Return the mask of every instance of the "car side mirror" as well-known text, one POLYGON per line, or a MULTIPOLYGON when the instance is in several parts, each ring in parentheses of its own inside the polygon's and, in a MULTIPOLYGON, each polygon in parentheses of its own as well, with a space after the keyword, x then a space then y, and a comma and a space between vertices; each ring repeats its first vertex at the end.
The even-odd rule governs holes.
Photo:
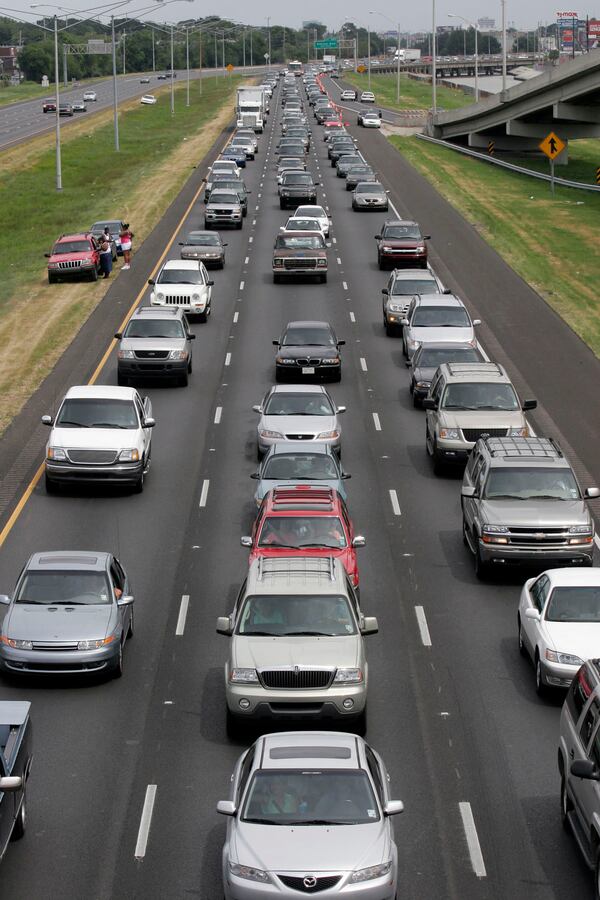
POLYGON ((114 334, 114 338, 120 340, 122 337, 122 332, 117 332, 114 334))
POLYGON ((250 536, 243 536, 240 538, 240 542, 241 546, 251 548, 252 546, 252 537, 250 536))
POLYGON ((146 428, 152 428, 154 427, 156 423, 154 418, 152 417, 146 417, 143 421, 143 427, 146 428))
POLYGON ((336 408, 337 415, 338 414, 342 414, 346 412, 347 407, 345 406, 340 406, 336 408))
POLYGON ((337 341, 337 346, 344 346, 346 343, 345 339, 344 339, 337 341))
POLYGON ((10 605, 11 599, 8 595, 4 594, 0 594, 0 604, 6 605, 10 605))
POLYGON ((214 286, 214 280, 208 280, 206 283, 207 286, 214 286))
POLYGON ((427 410, 437 410, 437 405, 436 401, 432 398, 425 398, 422 402, 423 408, 427 410))
POLYGON ((476 490, 474 485, 464 485, 461 489, 461 496, 465 498, 472 498, 476 496, 476 490))
POLYGON ((190 340, 195 340, 196 338, 196 334, 191 332, 190 332, 185 336, 190 340))
POLYGON ((411 359, 406 359, 405 361, 405 365, 408 369, 409 368, 413 366, 413 360, 411 359))
POLYGON ((389 296, 389 291, 387 288, 383 288, 381 291, 382 294, 388 296, 389 296))
POLYGON ((380 235, 382 234, 378 234, 374 236, 374 239, 379 240, 380 240, 382 236, 380 235))
POLYGON ((445 295, 449 295, 453 292, 448 288, 444 288, 442 292, 445 295))
POLYGON ((525 610, 525 617, 535 621, 539 621, 541 617, 540 613, 537 609, 533 608, 529 608, 525 610))
POLYGON ((369 617, 363 617, 360 630, 361 634, 365 635, 374 634, 378 632, 378 622, 376 617, 367 616, 369 617))
POLYGON ((352 546, 355 547, 364 547, 366 544, 366 540, 364 536, 360 535, 356 535, 353 539, 352 542, 352 546))
MULTIPOLYGON (((227 247, 228 246, 228 242, 223 242, 222 245, 223 247, 227 247)), ((252 192, 247 192, 250 193, 252 192)))
POLYGON ((272 340, 272 344, 275 346, 279 346, 279 341, 277 340, 272 340))
POLYGON ((251 473, 249 477, 254 480, 259 480, 260 478, 260 473, 258 472, 253 472, 255 473, 251 473))
POLYGON ((401 325, 407 327, 405 326, 409 326, 409 321, 407 318, 403 318, 401 321, 401 325))
POLYGON ((14 792, 22 789, 23 785, 23 778, 20 776, 5 776, 0 778, 0 792, 14 792))
POLYGON ((523 401, 522 410, 524 411, 533 410, 537 408, 537 400, 533 399, 527 399, 523 401))
POLYGON ((184 242, 179 241, 178 244, 179 246, 183 246, 185 245, 184 242))
POLYGON ((384 805, 383 811, 385 816, 391 816, 399 814, 404 811, 404 805, 402 801, 389 801, 384 805))
POLYGON ((117 607, 124 607, 132 605, 134 602, 134 597, 131 595, 122 595, 117 601, 117 607))
POLYGON ((53 422, 53 417, 49 415, 45 415, 41 417, 41 423, 47 426, 52 426, 53 422))
POLYGON ((431 239, 431 235, 423 235, 423 240, 429 240, 431 239))
POLYGON ((151 285, 155 285, 155 280, 153 279, 148 279, 148 284, 151 285))
POLYGON ((473 321, 473 325, 476 326, 478 326, 482 324, 482 321, 479 319, 474 319, 473 321))
POLYGON ((600 495, 600 489, 596 487, 591 487, 586 489, 584 494, 586 498, 591 499, 598 498, 600 495))
POLYGON ((235 804, 231 801, 219 801, 217 804, 217 813, 231 817, 235 816, 237 810, 235 804))
POLYGON ((341 476, 342 480, 346 480, 351 478, 353 476, 349 473, 343 472, 341 476))
POLYGON ((252 408, 253 411, 257 413, 262 413, 262 407, 259 405, 253 405, 252 408))
POLYGON ((216 629, 217 633, 227 636, 231 635, 233 630, 232 627, 231 620, 229 616, 222 616, 217 618, 217 622, 216 629))
POLYGON ((570 766, 570 773, 572 776, 588 780, 600 781, 600 772, 592 761, 587 759, 582 759, 578 760, 574 760, 570 766))
POLYGON ((51 256, 51 254, 49 253, 44 253, 44 257, 46 258, 50 258, 51 256))

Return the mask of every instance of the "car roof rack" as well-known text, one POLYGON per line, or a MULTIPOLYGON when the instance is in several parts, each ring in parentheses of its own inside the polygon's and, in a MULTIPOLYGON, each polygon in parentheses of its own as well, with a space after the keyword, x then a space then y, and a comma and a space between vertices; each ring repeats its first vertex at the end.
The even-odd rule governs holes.
POLYGON ((287 577, 291 575, 302 575, 313 576, 326 575, 331 582, 335 581, 335 560, 334 556, 318 557, 285 557, 273 558, 260 556, 258 560, 258 570, 257 577, 259 581, 264 581, 266 576, 275 577, 287 577))
POLYGON ((501 377, 507 377, 506 373, 500 365, 494 362, 482 362, 460 363, 452 362, 446 363, 449 374, 453 376, 470 375, 483 375, 488 376, 493 375, 497 375, 501 377))
POLYGON ((540 458, 549 459, 564 458, 564 455, 556 441, 552 438, 538 437, 481 437, 493 458, 502 457, 506 459, 525 458, 540 458))

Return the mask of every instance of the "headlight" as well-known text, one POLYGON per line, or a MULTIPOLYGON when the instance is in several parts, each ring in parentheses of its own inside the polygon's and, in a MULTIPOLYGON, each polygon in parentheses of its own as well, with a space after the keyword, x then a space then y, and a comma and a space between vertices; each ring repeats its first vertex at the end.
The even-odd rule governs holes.
POLYGON ((583 525, 580 525, 569 527, 569 534, 582 534, 591 535, 591 527, 587 524, 583 525))
POLYGON ((404 307, 404 304, 393 302, 389 302, 388 305, 388 309, 391 311, 399 313, 403 311, 404 307))
POLYGON ((482 531, 482 539, 484 543, 492 544, 503 544, 505 545, 509 543, 509 538, 508 536, 509 530, 507 526, 500 526, 488 524, 484 524, 482 531))
POLYGON ((284 261, 282 258, 275 258, 273 261, 273 266, 276 267, 283 267, 284 261))
POLYGON ((119 454, 119 461, 134 462, 139 462, 139 451, 135 448, 130 449, 126 449, 122 450, 119 454))
POLYGON ((87 640, 79 641, 77 646, 79 650, 90 650, 99 649, 111 643, 116 639, 116 635, 113 634, 103 639, 93 640, 87 640))
POLYGON ((135 354, 133 350, 119 350, 117 355, 119 359, 135 359, 135 354))
POLYGON ((169 357, 172 360, 181 360, 179 361, 187 360, 188 356, 187 351, 181 350, 171 350, 169 357))
POLYGON ((350 879, 350 883, 357 883, 366 881, 385 876, 390 872, 392 864, 391 860, 388 862, 368 867, 354 871, 350 879))
POLYGON ((263 883, 271 883, 271 879, 268 873, 262 870, 249 866, 241 865, 230 861, 229 866, 230 872, 235 876, 246 879, 263 883))
POLYGON ((425 381, 418 381, 415 383, 415 387, 421 390, 427 390, 431 387, 431 382, 425 381))
POLYGON ((545 652, 545 656, 548 661, 565 665, 569 665, 578 666, 582 665, 584 661, 579 657, 575 655, 551 650, 547 649, 545 652))
POLYGON ((255 668, 233 668, 231 671, 229 680, 233 683, 241 683, 245 684, 258 682, 258 676, 255 668))
POLYGON ((321 258, 317 260, 317 267, 327 267, 327 259, 321 258))
POLYGON ((67 459, 66 452, 63 448, 57 447, 49 447, 47 451, 47 458, 54 460, 64 461, 67 459))
POLYGON ((281 191, 281 195, 284 196, 290 195, 289 194, 289 190, 285 188, 282 188, 281 191))
POLYGON ((514 428, 509 430, 509 436, 514 437, 529 437, 529 430, 527 426, 519 428, 514 428))
POLYGON ((0 639, 1 643, 14 649, 27 650, 32 650, 32 642, 28 640, 23 640, 11 639, 6 636, 2 635, 0 639))
POLYGON ((407 338, 407 345, 412 348, 417 349, 420 347, 421 343, 420 341, 411 338, 407 338))
POLYGON ((416 252, 421 252, 421 253, 425 251, 425 246, 423 245, 419 245, 415 248, 416 252))
POLYGON ((49 262, 48 264, 48 268, 57 268, 59 264, 56 262, 49 262))
POLYGON ((363 674, 361 668, 341 668, 337 670, 334 680, 334 682, 347 684, 356 683, 362 683, 363 679, 363 674))
POLYGON ((295 359, 291 358, 277 357, 276 360, 277 364, 291 365, 295 363, 295 359))
POLYGON ((459 440, 459 430, 456 428, 441 428, 439 434, 441 439, 450 440, 459 440))
POLYGON ((161 302, 165 300, 165 295, 163 292, 159 292, 155 295, 157 300, 161 302))
POLYGON ((388 246, 383 246, 382 249, 385 252, 390 252, 392 249, 392 247, 388 246))
POLYGON ((195 303, 197 303, 201 301, 201 295, 198 293, 193 293, 191 296, 191 301, 195 303))
POLYGON ((340 361, 339 357, 336 357, 332 358, 325 358, 320 361, 324 365, 336 365, 340 363, 340 361))
POLYGON ((336 439, 340 436, 339 430, 333 430, 329 431, 322 432, 317 435, 317 440, 328 439, 336 439))
POLYGON ((277 431, 265 429, 261 429, 259 432, 260 437, 270 439, 283 439, 283 434, 277 431))

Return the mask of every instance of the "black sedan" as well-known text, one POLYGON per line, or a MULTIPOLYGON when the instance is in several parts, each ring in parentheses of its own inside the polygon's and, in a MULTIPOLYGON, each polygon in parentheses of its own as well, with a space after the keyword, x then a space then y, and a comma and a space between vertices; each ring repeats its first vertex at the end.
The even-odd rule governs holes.
POLYGON ((274 340, 273 343, 277 348, 275 363, 275 376, 277 382, 289 380, 299 384, 305 379, 324 379, 334 381, 341 381, 341 362, 339 348, 345 344, 345 340, 338 340, 332 327, 327 321, 290 321, 285 328, 279 340, 274 340))

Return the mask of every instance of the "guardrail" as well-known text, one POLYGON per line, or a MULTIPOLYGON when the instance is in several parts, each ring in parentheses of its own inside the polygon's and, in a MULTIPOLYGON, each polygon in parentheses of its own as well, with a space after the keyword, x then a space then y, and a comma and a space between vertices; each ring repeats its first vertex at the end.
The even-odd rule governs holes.
MULTIPOLYGON (((422 134, 416 134, 417 138, 455 151, 471 157, 513 172, 535 178, 542 181, 551 182, 552 179, 550 175, 524 168, 473 150, 422 134)), ((596 185, 572 181, 554 176, 554 183, 559 186, 593 192, 600 192, 600 185, 596 185)))

